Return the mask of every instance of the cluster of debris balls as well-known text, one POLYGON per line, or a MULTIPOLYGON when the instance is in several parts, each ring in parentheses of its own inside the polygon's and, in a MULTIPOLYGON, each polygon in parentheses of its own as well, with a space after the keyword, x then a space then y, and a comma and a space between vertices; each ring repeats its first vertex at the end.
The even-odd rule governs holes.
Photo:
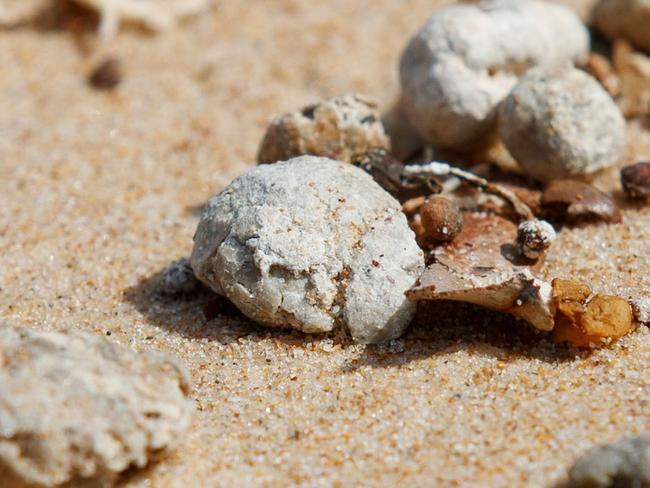
MULTIPOLYGON (((237 178, 206 204, 195 237, 191 259, 173 264, 162 277, 161 287, 168 293, 187 293, 201 282, 232 302, 244 315, 261 324, 321 334, 341 327, 359 342, 370 344, 395 339, 405 332, 421 300, 459 300, 514 315, 538 331, 549 332, 555 342, 589 348, 605 346, 650 319, 650 298, 595 294, 587 284, 569 280, 545 280, 536 275, 560 224, 598 219, 616 223, 623 217, 614 199, 587 183, 589 176, 620 163, 626 152, 626 117, 650 113, 648 60, 630 46, 650 51, 650 5, 646 2, 601 0, 594 12, 601 32, 615 41, 613 66, 605 56, 590 52, 590 33, 576 15, 565 7, 537 0, 489 0, 454 5, 435 13, 407 45, 399 62, 402 96, 398 113, 381 117, 376 103, 360 95, 343 95, 274 119, 259 148, 258 166, 237 178), (485 164, 466 164, 499 153, 499 165, 516 171, 514 175, 485 164)), ((57 486, 78 478, 109 480, 130 466, 144 466, 154 452, 172 445, 188 426, 192 409, 187 375, 177 363, 155 354, 135 354, 103 338, 82 332, 56 333, 4 327, 0 333, 0 479, 31 486, 57 486), (91 410, 93 414, 81 425, 77 419, 91 410)), ((629 481, 631 486, 650 486, 650 449, 647 436, 593 452, 577 464, 569 474, 575 486, 606 486, 629 481)), ((135 1, 97 2, 81 2, 102 9, 102 35, 114 35, 120 16, 139 19, 159 28, 206 2, 171 2, 172 10, 135 1)), ((621 170, 622 185, 629 198, 647 199, 650 194, 650 163, 638 163, 621 170)), ((3 3, 0 21, 10 16, 3 3)))
MULTIPOLYGON (((258 167, 241 176, 207 203, 195 237, 191 266, 197 278, 234 303, 241 312, 262 325, 292 327, 312 334, 343 326, 358 342, 375 343, 400 337, 413 316, 418 300, 458 300, 513 314, 539 330, 552 332, 553 340, 581 347, 600 347, 630 332, 637 322, 648 320, 648 298, 599 295, 583 283, 561 280, 545 281, 534 275, 557 234, 552 224, 596 218, 619 223, 622 216, 614 199, 586 182, 593 174, 620 163, 626 153, 626 119, 602 80, 612 82, 615 72, 601 67, 607 60, 590 52, 590 33, 577 16, 565 7, 545 2, 501 0, 451 6, 435 14, 409 42, 400 59, 402 121, 383 122, 376 103, 361 95, 342 95, 276 118, 269 127, 258 152, 258 167), (436 160, 449 153, 456 163, 469 153, 471 158, 499 144, 522 179, 498 173, 499 182, 491 181, 496 172, 487 167, 461 167, 436 160), (421 143, 406 151, 398 135, 410 129, 421 143), (587 71, 600 62, 601 81, 587 71)), ((630 198, 644 198, 650 193, 649 164, 641 163, 622 170, 622 184, 630 198)))

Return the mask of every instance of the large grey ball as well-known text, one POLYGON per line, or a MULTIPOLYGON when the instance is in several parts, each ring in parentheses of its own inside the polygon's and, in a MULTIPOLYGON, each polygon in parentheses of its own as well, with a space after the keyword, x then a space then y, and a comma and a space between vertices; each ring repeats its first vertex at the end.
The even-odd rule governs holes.
POLYGON ((438 147, 461 148, 480 139, 495 128, 497 106, 509 92, 520 76, 532 67, 553 65, 585 60, 589 50, 589 33, 575 14, 564 6, 535 0, 490 0, 474 4, 453 5, 435 13, 418 33, 412 38, 401 57, 400 72, 404 107, 410 121, 424 139, 438 147))
POLYGON ((363 171, 351 165, 316 156, 302 156, 272 165, 258 166, 238 178, 208 202, 195 235, 191 263, 197 277, 218 293, 226 296, 248 317, 267 326, 291 327, 307 332, 327 332, 339 325, 348 328, 354 338, 360 342, 373 343, 395 338, 402 333, 414 314, 415 306, 403 293, 416 281, 424 267, 423 256, 398 202, 363 171))
POLYGON ((626 141, 625 120, 618 107, 610 96, 595 79, 583 71, 570 67, 548 71, 541 69, 533 70, 523 77, 500 106, 499 113, 499 133, 507 148, 526 173, 541 181, 546 181, 568 177, 588 175, 613 164, 622 156, 626 141))

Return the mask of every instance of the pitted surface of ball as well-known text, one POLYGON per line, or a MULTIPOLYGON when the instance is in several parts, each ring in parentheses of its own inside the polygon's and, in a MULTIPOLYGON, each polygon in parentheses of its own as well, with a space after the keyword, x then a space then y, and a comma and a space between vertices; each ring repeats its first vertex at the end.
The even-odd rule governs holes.
POLYGON ((624 38, 627 39, 643 50, 650 52, 650 0, 600 0, 594 9, 593 17, 597 29, 610 39, 624 38))
POLYGON ((303 156, 272 165, 261 165, 241 176, 208 202, 197 230, 191 262, 197 277, 230 300, 251 319, 270 326, 291 327, 307 332, 331 331, 338 324, 347 327, 355 339, 368 343, 380 342, 400 335, 412 317, 415 307, 403 294, 424 270, 423 256, 398 202, 360 169, 348 164, 314 156, 303 156))
POLYGON ((190 388, 187 373, 174 360, 157 353, 138 353, 111 342, 102 336, 80 331, 62 333, 1 326, 0 331, 0 480, 11 479, 11 486, 28 484, 52 486, 80 479, 94 479, 99 484, 131 466, 143 467, 154 452, 175 444, 189 426, 194 405, 188 398, 190 388))
POLYGON ((317 155, 351 163, 353 156, 366 152, 370 148, 375 147, 390 149, 390 144, 381 121, 377 103, 371 99, 357 95, 346 95, 330 99, 278 117, 270 125, 259 149, 258 163, 273 163, 304 155, 317 155))
POLYGON ((624 117, 611 97, 593 77, 580 70, 568 66, 548 71, 541 69, 532 70, 524 76, 502 104, 499 111, 499 133, 507 148, 525 172, 537 179, 546 181, 573 176, 587 175, 614 164, 623 154, 626 142, 626 131, 624 117))
POLYGON ((589 49, 588 31, 574 13, 565 7, 536 0, 491 0, 482 3, 454 5, 435 13, 426 24, 412 39, 402 54, 400 72, 405 108, 411 122, 425 139, 439 147, 461 148, 466 144, 475 141, 494 129, 497 107, 525 71, 536 66, 547 66, 585 60, 589 49))

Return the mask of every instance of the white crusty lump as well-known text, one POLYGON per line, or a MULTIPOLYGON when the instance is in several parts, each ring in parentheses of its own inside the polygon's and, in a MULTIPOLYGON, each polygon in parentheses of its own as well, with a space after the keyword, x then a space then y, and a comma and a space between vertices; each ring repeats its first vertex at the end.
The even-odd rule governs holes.
POLYGON ((111 342, 103 336, 79 331, 63 333, 0 326, 0 480, 11 480, 9 486, 52 486, 91 478, 99 485, 132 466, 143 467, 155 452, 178 443, 180 437, 190 425, 193 405, 188 397, 190 389, 187 373, 174 360, 157 353, 139 353, 111 342))
POLYGON ((208 202, 195 235, 191 263, 197 277, 218 293, 226 296, 248 317, 267 326, 291 327, 310 333, 331 331, 337 324, 346 327, 355 339, 364 343, 377 343, 401 335, 414 314, 415 305, 403 295, 413 284, 424 269, 423 253, 419 248, 398 202, 363 171, 349 164, 313 156, 303 156, 271 165, 261 165, 242 175, 208 202))
POLYGON ((438 147, 460 148, 479 139, 494 129, 498 105, 527 70, 538 65, 548 66, 586 60, 589 49, 589 33, 575 14, 566 7, 535 0, 491 0, 480 3, 453 5, 434 14, 420 31, 412 38, 401 57, 400 74, 405 109, 411 122, 424 139, 438 147))
POLYGON ((343 95, 305 107, 299 111, 288 113, 278 117, 272 121, 259 148, 258 163, 273 163, 304 155, 317 155, 348 162, 357 154, 365 153, 371 146, 390 150, 390 143, 381 121, 377 102, 361 95, 343 95))
POLYGON ((650 431, 634 438, 627 438, 615 443, 594 448, 578 459, 569 472, 569 488, 576 488, 638 487, 643 488, 650 487, 650 431))
POLYGON ((588 175, 614 164, 622 157, 626 143, 626 129, 624 117, 611 97, 597 81, 585 72, 569 66, 548 70, 540 68, 532 70, 522 78, 501 105, 499 111, 499 133, 506 147, 526 173, 539 180, 545 181, 573 176, 588 175))
POLYGON ((593 14, 595 24, 598 30, 610 39, 625 38, 640 48, 650 52, 650 0, 600 0, 595 7, 593 14))
POLYGON ((102 38, 109 39, 115 36, 122 21, 129 21, 138 22, 155 31, 162 31, 167 30, 175 26, 179 19, 201 12, 209 5, 209 0, 74 0, 78 3, 93 9, 99 13, 100 17, 99 33, 102 38))

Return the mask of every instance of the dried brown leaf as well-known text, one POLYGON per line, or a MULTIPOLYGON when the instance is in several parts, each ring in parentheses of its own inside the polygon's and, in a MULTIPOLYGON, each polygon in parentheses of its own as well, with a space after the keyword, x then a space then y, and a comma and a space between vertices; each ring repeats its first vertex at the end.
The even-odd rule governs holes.
POLYGON ((554 312, 550 306, 550 285, 535 278, 528 270, 518 271, 512 270, 508 271, 477 267, 473 272, 461 273, 438 261, 429 266, 415 286, 406 293, 408 297, 415 300, 448 300, 472 303, 493 310, 508 313, 525 320, 539 330, 551 330, 554 325, 554 312))
MULTIPOLYGON (((461 301, 480 305, 493 310, 509 313, 530 322, 536 329, 551 330, 553 326, 553 310, 549 309, 551 285, 535 278, 531 272, 530 261, 521 258, 516 247, 517 225, 497 213, 463 212, 465 224, 462 230, 451 244, 435 249, 436 262, 430 265, 413 288, 406 295, 415 300, 446 300, 461 301)), ((539 266, 543 260, 541 258, 534 266, 539 266)))
POLYGON ((612 197, 586 183, 574 180, 555 180, 550 183, 542 195, 541 202, 544 213, 554 218, 562 220, 573 220, 591 218, 599 218, 608 222, 619 223, 622 219, 620 209, 612 197))

